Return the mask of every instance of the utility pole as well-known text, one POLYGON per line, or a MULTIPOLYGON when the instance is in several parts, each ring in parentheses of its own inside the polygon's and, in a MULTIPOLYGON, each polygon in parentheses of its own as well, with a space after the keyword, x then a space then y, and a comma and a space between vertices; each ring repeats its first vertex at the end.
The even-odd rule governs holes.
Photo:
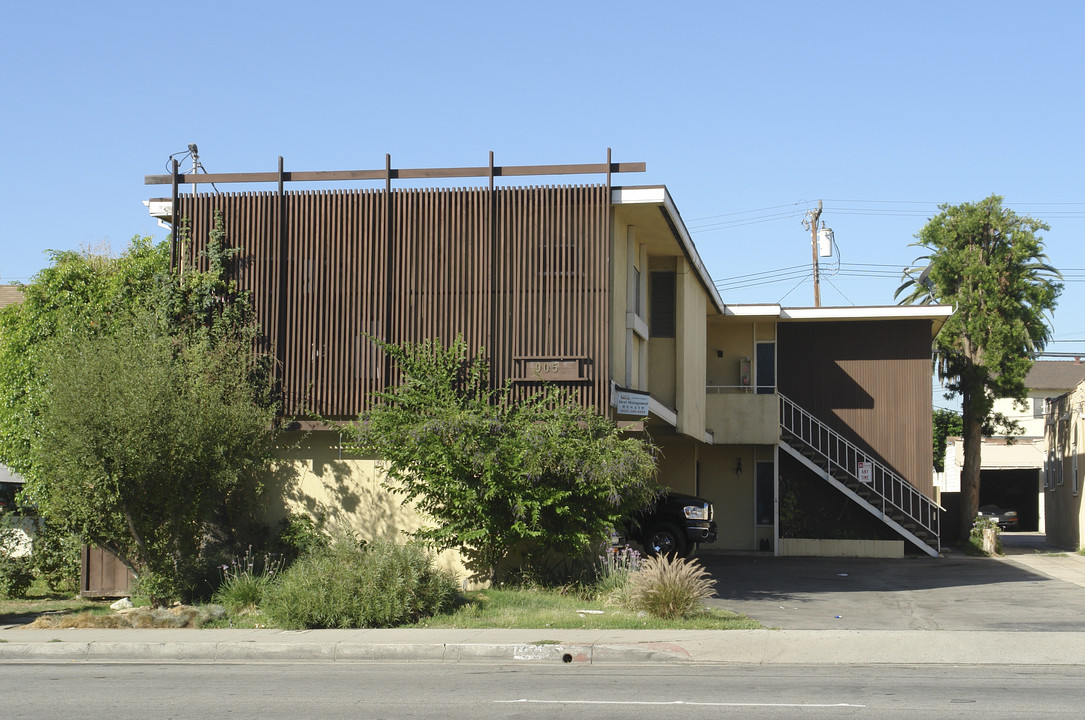
POLYGON ((808 211, 806 222, 808 222, 811 233, 813 271, 814 303, 814 307, 820 307, 820 290, 818 240, 818 230, 819 220, 823 208, 822 201, 819 199, 817 210, 808 211))

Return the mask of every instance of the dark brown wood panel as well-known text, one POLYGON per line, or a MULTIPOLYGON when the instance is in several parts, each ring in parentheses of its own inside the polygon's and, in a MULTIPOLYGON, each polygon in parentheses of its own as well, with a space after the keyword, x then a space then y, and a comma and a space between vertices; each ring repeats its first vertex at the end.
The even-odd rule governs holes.
POLYGON ((80 594, 87 597, 122 597, 130 594, 134 583, 134 578, 130 570, 112 553, 101 548, 83 545, 81 553, 81 566, 80 594))
POLYGON ((190 223, 193 242, 181 267, 190 267, 207 240, 217 211, 222 215, 229 244, 241 249, 235 277, 242 288, 251 291, 268 347, 276 352, 286 415, 295 416, 351 417, 364 410, 372 392, 389 380, 387 363, 367 335, 394 342, 437 339, 445 343, 462 334, 471 349, 485 348, 496 382, 513 379, 521 389, 533 387, 524 379, 522 359, 576 361, 580 379, 561 379, 583 403, 604 412, 609 404, 609 254, 608 197, 606 185, 396 190, 348 190, 181 195, 178 214, 190 223))
POLYGON ((778 326, 777 369, 779 391, 880 459, 928 496, 933 494, 931 393, 930 320, 889 321, 782 323, 778 326))

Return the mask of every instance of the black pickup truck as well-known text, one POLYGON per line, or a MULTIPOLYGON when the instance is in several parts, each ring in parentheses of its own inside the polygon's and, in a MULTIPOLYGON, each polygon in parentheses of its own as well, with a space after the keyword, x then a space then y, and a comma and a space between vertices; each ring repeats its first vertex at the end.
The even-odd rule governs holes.
POLYGON ((654 507, 637 514, 626 527, 626 537, 640 543, 648 555, 669 554, 685 557, 691 552, 695 544, 714 542, 717 538, 717 524, 714 519, 714 511, 712 503, 702 498, 673 492, 668 492, 657 501, 654 507))

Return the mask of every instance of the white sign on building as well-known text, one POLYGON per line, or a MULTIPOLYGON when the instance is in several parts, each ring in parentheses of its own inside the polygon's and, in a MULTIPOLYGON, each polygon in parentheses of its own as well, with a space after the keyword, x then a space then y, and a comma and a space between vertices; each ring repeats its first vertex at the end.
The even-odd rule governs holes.
POLYGON ((637 417, 647 417, 649 413, 649 407, 650 397, 649 393, 645 392, 630 390, 616 386, 614 393, 615 403, 618 415, 629 415, 637 417))

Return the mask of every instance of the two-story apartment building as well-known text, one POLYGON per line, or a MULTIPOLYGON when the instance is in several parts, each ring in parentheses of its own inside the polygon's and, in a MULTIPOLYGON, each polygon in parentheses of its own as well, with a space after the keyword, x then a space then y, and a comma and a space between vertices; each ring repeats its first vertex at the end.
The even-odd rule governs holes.
POLYGON ((1044 416, 1044 463, 1042 493, 1046 516, 1046 539, 1049 544, 1073 550, 1081 550, 1085 545, 1085 505, 1082 501, 1082 488, 1085 475, 1085 461, 1082 457, 1085 426, 1085 379, 1072 390, 1046 400, 1044 416))
MULTIPOLYGON (((1036 360, 1026 377, 1026 400, 1024 406, 1009 398, 996 399, 993 412, 1017 424, 1020 431, 1013 435, 998 435, 983 439, 981 461, 980 506, 991 504, 1018 512, 1021 530, 1042 532, 1047 530, 1045 492, 1048 484, 1045 477, 1045 431, 1048 415, 1044 415, 1051 399, 1070 393, 1085 377, 1085 365, 1078 360, 1036 360)), ((963 439, 959 437, 947 438, 944 478, 939 489, 942 505, 957 507, 963 461, 963 439)))
POLYGON ((367 336, 395 342, 464 336, 469 347, 484 348, 496 380, 526 388, 547 381, 573 388, 580 400, 635 432, 646 432, 662 447, 661 481, 677 490, 699 494, 715 502, 721 540, 705 550, 763 550, 780 553, 902 553, 904 546, 937 555, 939 523, 931 476, 930 342, 951 310, 943 307, 803 308, 723 303, 666 187, 613 186, 612 173, 643 170, 643 164, 603 165, 496 167, 447 169, 393 169, 319 173, 268 173, 151 176, 147 183, 172 183, 173 195, 148 202, 152 213, 175 228, 188 221, 195 251, 205 242, 216 212, 221 214, 230 244, 241 248, 236 280, 253 294, 267 342, 278 358, 285 412, 311 433, 292 436, 276 481, 279 509, 307 510, 366 535, 393 535, 419 520, 379 483, 379 460, 344 455, 334 428, 312 419, 348 420, 367 408, 372 391, 392 380, 388 365, 367 336), (536 186, 503 184, 508 177, 588 173, 606 180, 587 185, 536 186), (191 183, 276 182, 275 192, 182 193, 181 186, 191 183), (384 180, 384 188, 287 191, 288 182, 384 180), (481 187, 393 187, 393 181, 457 176, 484 178, 481 187))

